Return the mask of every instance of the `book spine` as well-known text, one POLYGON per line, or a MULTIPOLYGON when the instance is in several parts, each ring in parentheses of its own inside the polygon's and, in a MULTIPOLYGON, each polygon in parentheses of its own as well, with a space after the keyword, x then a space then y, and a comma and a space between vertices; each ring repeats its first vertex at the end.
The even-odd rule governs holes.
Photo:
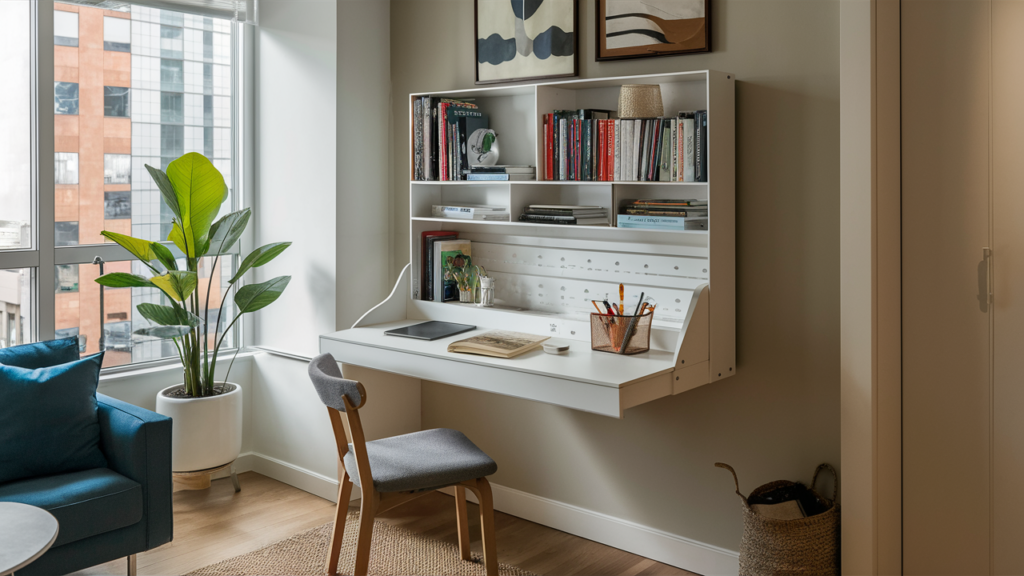
POLYGON ((545 180, 554 180, 553 161, 553 153, 554 149, 553 140, 554 133, 553 128, 553 115, 548 113, 545 117, 545 134, 546 138, 545 155, 545 180))
POLYGON ((498 173, 474 173, 466 176, 467 181, 507 181, 512 180, 511 175, 498 173))
POLYGON ((581 156, 583 160, 581 167, 581 180, 587 181, 591 179, 590 169, 591 163, 591 126, 592 122, 589 120, 581 120, 582 135, 581 142, 581 156))
POLYGON ((616 217, 618 225, 629 224, 640 224, 656 226, 669 226, 682 227, 688 222, 693 221, 706 220, 707 216, 684 217, 662 216, 642 215, 620 214, 616 217))
POLYGON ((622 125, 621 120, 613 120, 613 130, 614 134, 613 149, 612 153, 614 158, 614 171, 612 177, 613 181, 621 181, 621 127, 622 125))
POLYGON ((605 160, 606 166, 605 175, 607 181, 613 181, 615 168, 615 138, 616 132, 615 127, 616 121, 609 118, 606 122, 606 148, 605 152, 606 156, 605 160))
POLYGON ((663 131, 661 140, 662 146, 659 180, 664 182, 671 181, 672 169, 672 153, 673 149, 672 142, 672 119, 667 119, 662 121, 662 129, 663 131))
POLYGON ((695 172, 695 182, 703 182, 702 164, 703 160, 702 147, 703 147, 702 134, 700 128, 700 112, 698 111, 695 115, 694 124, 695 122, 695 146, 694 144, 695 156, 694 164, 695 172))
POLYGON ((433 109, 431 105, 432 97, 425 97, 424 112, 424 136, 425 150, 424 157, 425 179, 429 180, 433 179, 432 161, 433 149, 434 144, 432 138, 432 129, 433 109))
POLYGON ((560 120, 560 137, 559 141, 560 149, 560 156, 559 171, 560 175, 559 180, 567 180, 567 156, 566 158, 567 148, 566 142, 567 134, 567 122, 564 118, 560 120))
POLYGON ((633 144, 630 151, 631 155, 630 162, 630 181, 637 181, 639 174, 640 155, 642 132, 642 122, 639 120, 633 120, 633 144))
POLYGON ((672 168, 669 180, 673 182, 678 181, 678 119, 673 118, 671 121, 672 125, 672 130, 670 139, 671 151, 671 164, 672 168))
POLYGON ((702 162, 701 164, 702 182, 708 182, 708 142, 707 119, 707 110, 701 112, 701 123, 700 128, 702 147, 702 162))

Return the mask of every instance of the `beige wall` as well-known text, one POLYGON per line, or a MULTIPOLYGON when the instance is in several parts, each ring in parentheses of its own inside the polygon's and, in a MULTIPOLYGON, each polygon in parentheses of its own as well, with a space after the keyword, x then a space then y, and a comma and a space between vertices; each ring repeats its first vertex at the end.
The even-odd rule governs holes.
MULTIPOLYGON (((713 4, 713 54, 602 63, 594 62, 594 1, 580 0, 580 77, 596 77, 711 68, 737 74, 737 314, 738 376, 632 409, 620 420, 426 382, 422 394, 422 426, 460 428, 499 462, 495 483, 628 520, 713 545, 737 550, 741 532, 740 509, 727 473, 712 467, 717 460, 736 466, 744 493, 764 482, 781 478, 807 481, 818 462, 839 463, 839 2, 819 0, 716 0, 713 4)), ((393 95, 393 279, 408 260, 407 93, 473 87, 473 0, 393 0, 391 10, 391 75, 393 95)))

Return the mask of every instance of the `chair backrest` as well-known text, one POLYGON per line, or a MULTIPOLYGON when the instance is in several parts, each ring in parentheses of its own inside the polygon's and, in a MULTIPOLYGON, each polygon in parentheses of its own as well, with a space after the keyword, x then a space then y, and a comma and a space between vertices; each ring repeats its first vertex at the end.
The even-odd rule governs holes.
POLYGON ((364 490, 373 485, 364 435, 358 411, 366 402, 366 392, 362 384, 357 381, 345 379, 337 362, 331 354, 326 353, 313 358, 308 369, 309 376, 321 400, 327 408, 332 424, 337 446, 339 461, 343 462, 351 443, 356 459, 358 471, 347 470, 350 476, 357 472, 364 490))

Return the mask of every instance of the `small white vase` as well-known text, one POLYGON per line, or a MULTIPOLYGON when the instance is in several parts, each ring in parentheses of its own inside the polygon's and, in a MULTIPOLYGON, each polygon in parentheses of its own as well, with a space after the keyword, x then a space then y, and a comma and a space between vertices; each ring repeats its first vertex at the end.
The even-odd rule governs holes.
POLYGON ((217 396, 198 398, 179 398, 166 396, 165 392, 183 388, 183 383, 159 391, 156 400, 156 412, 172 418, 172 472, 188 472, 211 469, 228 464, 237 458, 241 451, 243 407, 241 386, 231 383, 216 383, 233 389, 217 396))

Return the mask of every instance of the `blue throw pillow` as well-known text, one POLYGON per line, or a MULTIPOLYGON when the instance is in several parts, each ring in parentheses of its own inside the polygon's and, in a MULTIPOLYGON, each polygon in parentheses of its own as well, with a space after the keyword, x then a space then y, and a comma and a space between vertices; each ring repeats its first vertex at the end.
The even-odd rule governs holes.
POLYGON ((15 480, 106 467, 107 462, 99 447, 100 435, 97 411, 96 390, 103 357, 103 352, 82 359, 50 367, 30 369, 0 364, 0 472, 0 484, 15 480))
POLYGON ((31 369, 53 366, 74 361, 80 358, 78 337, 67 338, 15 346, 0 349, 0 364, 31 369))

